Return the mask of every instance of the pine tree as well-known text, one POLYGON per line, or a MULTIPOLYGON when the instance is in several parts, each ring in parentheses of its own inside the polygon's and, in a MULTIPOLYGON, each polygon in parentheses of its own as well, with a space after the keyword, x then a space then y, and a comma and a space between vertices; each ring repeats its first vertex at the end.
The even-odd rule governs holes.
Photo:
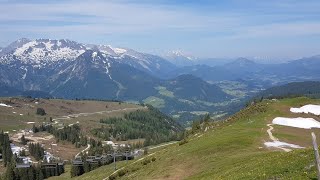
POLYGON ((28 173, 27 171, 28 175, 29 180, 31 180, 35 179, 35 170, 32 166, 31 168, 28 168, 28 173))
POLYGON ((23 134, 21 138, 20 141, 21 139, 21 144, 24 145, 28 144, 27 143, 27 140, 26 140, 24 135, 23 134))
POLYGON ((77 167, 76 166, 72 166, 70 172, 71 178, 77 176, 76 173, 76 169, 77 167))
POLYGON ((85 173, 90 172, 91 168, 90 170, 90 164, 86 162, 84 162, 84 171, 85 173))
POLYGON ((39 173, 38 180, 43 180, 44 179, 44 175, 40 167, 39 169, 39 173))
POLYGON ((46 113, 44 109, 42 108, 37 108, 36 114, 39 115, 43 116, 47 114, 46 113))
POLYGON ((7 178, 5 179, 11 180, 15 179, 14 167, 13 164, 9 163, 11 164, 8 164, 8 165, 5 176, 7 178))
POLYGON ((26 156, 26 153, 24 149, 20 152, 20 156, 26 156))

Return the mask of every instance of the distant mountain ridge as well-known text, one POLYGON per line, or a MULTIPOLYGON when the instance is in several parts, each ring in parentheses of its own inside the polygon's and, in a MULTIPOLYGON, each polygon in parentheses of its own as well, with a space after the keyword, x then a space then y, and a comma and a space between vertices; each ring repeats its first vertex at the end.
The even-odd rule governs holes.
POLYGON ((11 61, 18 60, 22 63, 29 64, 38 65, 39 67, 46 66, 49 62, 49 64, 58 61, 73 61, 79 56, 87 50, 97 50, 105 54, 105 56, 115 59, 122 63, 127 64, 141 70, 149 73, 153 75, 158 75, 165 74, 166 72, 174 70, 176 67, 172 64, 166 60, 158 56, 138 52, 131 49, 119 48, 114 48, 109 45, 88 45, 65 39, 57 40, 45 39, 41 39, 31 40, 23 38, 12 43, 6 47, 1 50, 0 55, 0 63, 10 63, 11 61))
POLYGON ((158 56, 138 52, 131 49, 123 48, 116 48, 106 45, 87 45, 68 40, 59 40, 41 39, 35 40, 21 39, 12 43, 1 52, 0 61, 0 82, 3 88, 0 88, 0 95, 5 96, 24 95, 28 94, 71 99, 81 98, 90 99, 102 99, 128 101, 140 103, 154 103, 153 98, 159 101, 161 110, 168 113, 173 113, 202 110, 207 111, 216 109, 210 105, 204 105, 197 101, 202 101, 210 103, 222 102, 233 98, 224 92, 218 87, 191 75, 185 75, 174 79, 177 84, 172 84, 173 79, 168 80, 162 78, 169 72, 178 68, 166 60, 158 56), (167 92, 171 93, 171 97, 164 94, 167 92))
POLYGON ((202 59, 194 58, 179 52, 174 52, 172 57, 182 61, 181 67, 170 59, 150 54, 143 53, 127 48, 120 48, 109 45, 103 45, 85 44, 65 39, 56 40, 48 39, 41 39, 31 40, 22 38, 0 49, 0 83, 4 87, 0 89, 0 95, 5 96, 12 94, 22 94, 22 92, 43 92, 55 97, 72 98, 109 99, 151 104, 170 114, 179 116, 185 113, 203 114, 209 112, 217 112, 224 114, 234 112, 242 106, 245 100, 255 93, 270 87, 296 81, 320 80, 320 56, 316 56, 279 64, 261 64, 245 58, 239 58, 233 61, 229 59, 212 59, 219 61, 218 65, 205 65, 209 62, 201 64, 202 59))
POLYGON ((163 56, 164 58, 169 60, 172 63, 179 67, 189 66, 196 65, 197 58, 194 57, 190 55, 188 55, 180 50, 174 50, 169 52, 163 56))

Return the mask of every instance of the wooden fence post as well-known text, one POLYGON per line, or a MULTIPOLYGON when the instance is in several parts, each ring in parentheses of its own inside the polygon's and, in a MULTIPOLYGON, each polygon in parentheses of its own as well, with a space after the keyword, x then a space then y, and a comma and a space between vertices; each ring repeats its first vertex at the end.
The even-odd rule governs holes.
POLYGON ((320 180, 320 165, 319 152, 317 143, 315 134, 314 133, 314 132, 311 133, 312 137, 313 147, 315 155, 316 164, 317 168, 318 180, 320 180))

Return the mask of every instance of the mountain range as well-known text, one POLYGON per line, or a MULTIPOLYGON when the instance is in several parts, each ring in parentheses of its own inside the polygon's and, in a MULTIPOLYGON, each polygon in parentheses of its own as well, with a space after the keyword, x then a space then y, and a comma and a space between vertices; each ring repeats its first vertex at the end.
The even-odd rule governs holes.
POLYGON ((231 96, 222 91, 218 86, 211 84, 191 75, 184 75, 167 79, 163 79, 167 73, 174 71, 177 67, 161 57, 154 55, 142 53, 130 49, 120 48, 116 48, 106 45, 88 45, 68 40, 55 40, 43 39, 31 40, 23 38, 16 41, 1 50, 0 59, 0 73, 1 91, 0 95, 7 96, 21 94, 26 94, 31 91, 46 95, 46 97, 51 97, 73 99, 77 98, 98 99, 110 99, 134 102, 139 103, 148 103, 160 107, 164 112, 176 113, 180 111, 208 110, 208 107, 201 107, 191 101, 200 100, 206 102, 222 102, 230 99, 231 96))
POLYGON ((211 59, 211 64, 203 63, 210 60, 200 60, 191 56, 186 56, 178 50, 164 57, 143 53, 127 48, 117 48, 107 45, 84 44, 65 39, 58 40, 44 39, 31 40, 22 38, 0 49, 0 96, 29 95, 51 97, 73 99, 77 98, 100 99, 110 99, 150 104, 175 117, 186 119, 209 112, 214 112, 220 114, 227 114, 233 112, 242 107, 246 99, 263 89, 276 85, 294 81, 313 80, 319 80, 320 71, 320 55, 279 64, 260 64, 245 58, 239 58, 234 61, 211 59), (218 62, 213 67, 213 61, 218 62))

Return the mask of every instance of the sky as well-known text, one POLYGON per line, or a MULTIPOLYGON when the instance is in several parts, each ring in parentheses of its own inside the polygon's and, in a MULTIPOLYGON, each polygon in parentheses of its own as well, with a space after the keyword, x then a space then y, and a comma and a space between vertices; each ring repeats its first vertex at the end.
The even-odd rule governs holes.
POLYGON ((18 39, 24 37, 32 39, 42 38, 59 39, 70 39, 83 43, 106 44, 118 47, 126 47, 147 53, 162 54, 171 50, 180 50, 197 57, 249 57, 257 59, 269 59, 273 60, 296 59, 320 54, 320 0, 225 0, 221 1, 209 0, 92 0, 24 0, 0 0, 0 46, 5 46, 18 39))

